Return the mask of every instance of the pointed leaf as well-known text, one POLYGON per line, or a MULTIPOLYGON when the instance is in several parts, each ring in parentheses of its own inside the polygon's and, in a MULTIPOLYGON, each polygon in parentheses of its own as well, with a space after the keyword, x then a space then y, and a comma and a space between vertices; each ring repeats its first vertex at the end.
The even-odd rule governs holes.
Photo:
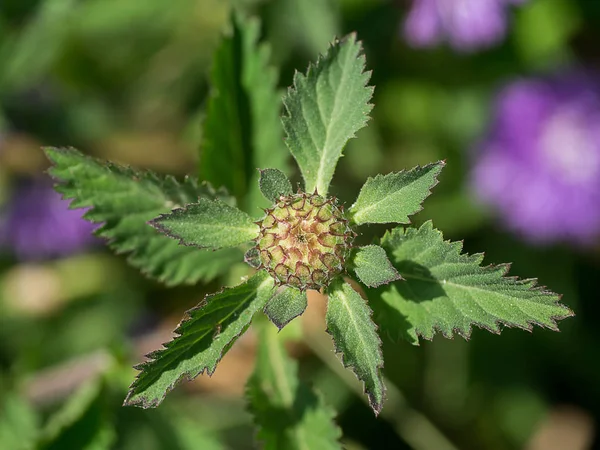
POLYGON ((221 191, 215 192, 208 184, 198 185, 193 178, 185 178, 181 183, 169 176, 163 178, 149 171, 136 171, 127 167, 103 162, 86 156, 74 149, 46 148, 47 155, 54 164, 49 173, 62 184, 56 188, 67 198, 73 199, 72 207, 91 207, 84 217, 89 221, 103 224, 95 233, 107 239, 110 247, 118 253, 129 253, 128 262, 146 274, 170 285, 195 283, 200 280, 208 281, 227 271, 233 263, 241 260, 242 254, 238 249, 226 249, 215 252, 180 246, 175 240, 161 234, 146 223, 162 213, 167 213, 177 206, 196 201, 200 198, 218 198, 224 201, 233 200, 221 191))
POLYGON ((496 333, 501 332, 501 324, 529 330, 535 325, 557 330, 556 321, 573 315, 572 311, 560 304, 558 295, 537 286, 535 279, 521 280, 514 277, 505 277, 508 270, 508 265, 482 267, 483 254, 461 254, 462 243, 445 241, 440 231, 434 229, 431 222, 426 222, 419 230, 396 228, 384 236, 382 243, 395 267, 405 279, 382 288, 380 298, 372 298, 371 304, 376 311, 378 322, 382 328, 395 336, 401 335, 417 345, 419 336, 430 340, 438 330, 446 337, 452 337, 455 332, 468 339, 474 325, 496 333))
POLYGON ((361 282, 370 287, 376 287, 401 279, 400 275, 390 262, 386 254, 384 249, 376 245, 370 245, 358 248, 353 258, 352 265, 357 276, 361 282))
POLYGON ((261 328, 256 368, 247 385, 247 397, 251 411, 259 428, 258 439, 264 442, 264 450, 302 450, 309 449, 338 450, 342 448, 338 442, 342 434, 333 421, 334 413, 311 389, 299 381, 297 363, 288 356, 273 327, 264 324, 261 328))
POLYGON ((349 210, 352 221, 358 225, 366 223, 410 223, 409 216, 418 212, 422 209, 421 205, 431 192, 430 191, 437 183, 437 177, 445 164, 444 160, 421 167, 418 166, 409 171, 404 171, 382 175, 378 175, 374 178, 369 178, 362 188, 356 201, 349 210))
POLYGON ((211 376, 219 361, 241 334, 245 332, 256 312, 263 309, 272 292, 273 279, 262 270, 247 281, 233 288, 225 288, 221 292, 208 296, 196 307, 188 312, 188 316, 175 331, 177 336, 162 349, 148 355, 149 360, 137 367, 140 373, 130 388, 125 404, 145 407, 157 407, 171 389, 183 378, 191 380, 205 371, 211 376))
POLYGON ((286 143, 299 166, 305 182, 305 192, 312 192, 316 189, 320 195, 326 196, 338 161, 347 142, 360 129, 365 126, 372 106, 369 102, 374 88, 367 86, 371 72, 364 72, 365 62, 361 43, 356 41, 356 34, 351 34, 341 41, 336 41, 324 56, 320 57, 315 65, 310 65, 306 74, 295 73, 293 87, 288 90, 284 103, 287 113, 283 118, 283 124, 287 137, 286 143))
POLYGON ((303 314, 307 306, 307 299, 306 292, 302 292, 298 289, 286 286, 282 286, 276 290, 272 297, 267 304, 264 311, 269 318, 280 330, 292 320, 302 314, 303 314))
POLYGON ((257 20, 247 19, 232 14, 231 31, 222 41, 215 54, 210 77, 211 92, 203 125, 203 138, 201 146, 200 177, 218 186, 225 186, 237 198, 244 210, 253 215, 259 212, 258 207, 267 207, 268 203, 261 195, 258 185, 257 167, 272 167, 286 171, 288 155, 283 146, 282 131, 280 123, 281 96, 277 89, 278 72, 269 64, 270 48, 265 44, 258 44, 261 26, 257 20))
POLYGON ((259 228, 247 214, 232 206, 218 199, 211 200, 200 198, 197 203, 188 204, 184 207, 173 210, 170 214, 163 214, 149 223, 165 235, 179 240, 180 244, 188 246, 194 246, 216 250, 223 248, 237 246, 256 238, 259 232, 259 228))
POLYGON ((328 289, 328 303, 326 316, 327 332, 332 335, 337 353, 341 353, 344 366, 350 368, 364 384, 365 390, 375 414, 379 414, 383 404, 385 388, 380 370, 383 366, 383 357, 381 349, 381 342, 376 332, 377 327, 371 318, 372 312, 364 299, 348 284, 339 278, 328 289))
POLYGON ((288 196, 293 193, 292 186, 290 182, 284 173, 276 169, 266 169, 260 171, 259 185, 261 191, 265 198, 274 203, 278 201, 281 196, 288 196))

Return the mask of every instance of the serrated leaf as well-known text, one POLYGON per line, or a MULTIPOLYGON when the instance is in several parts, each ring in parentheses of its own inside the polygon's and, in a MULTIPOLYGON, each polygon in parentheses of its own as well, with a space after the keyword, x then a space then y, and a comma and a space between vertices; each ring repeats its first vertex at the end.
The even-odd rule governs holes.
POLYGON ((260 26, 258 20, 246 19, 232 14, 230 33, 222 41, 215 54, 210 77, 211 91, 203 127, 200 164, 200 177, 218 186, 225 186, 238 200, 243 209, 253 215, 259 213, 258 207, 268 207, 258 188, 258 174, 255 168, 270 167, 286 171, 288 155, 283 146, 282 131, 280 123, 281 97, 277 89, 278 72, 269 64, 270 48, 265 44, 259 44, 260 26))
POLYGON ((437 183, 437 177, 445 164, 444 160, 421 167, 418 166, 408 171, 404 171, 370 177, 363 186, 356 201, 349 210, 351 220, 358 225, 366 223, 401 223, 406 224, 410 223, 409 217, 422 209, 421 205, 431 192, 430 191, 437 183))
POLYGON ((286 144, 299 165, 305 184, 305 192, 313 192, 316 188, 320 195, 326 196, 338 161, 347 142, 360 129, 365 126, 372 106, 369 102, 374 88, 367 86, 371 72, 364 72, 365 58, 362 52, 362 44, 356 40, 355 34, 351 34, 343 40, 335 42, 324 56, 320 57, 315 65, 310 65, 306 74, 295 73, 293 87, 289 89, 284 99, 284 105, 287 111, 282 120, 287 137, 286 144))
POLYGON ((257 237, 260 229, 246 213, 218 199, 211 200, 200 198, 196 203, 192 203, 180 208, 175 209, 171 213, 161 215, 149 223, 164 234, 178 240, 181 245, 217 250, 222 248, 233 247, 243 244, 257 237))
POLYGON ((306 292, 302 292, 298 289, 286 286, 282 286, 276 290, 272 297, 266 304, 264 311, 269 318, 280 330, 291 321, 295 318, 304 313, 307 306, 307 299, 306 292))
POLYGON ((87 450, 108 450, 112 447, 116 439, 116 434, 111 420, 105 384, 99 380, 93 380, 82 387, 72 395, 58 412, 51 417, 36 448, 40 450, 61 450, 69 448, 87 450))
POLYGON ((274 202, 278 201, 281 196, 288 196, 293 193, 292 186, 285 174, 277 169, 266 169, 260 171, 259 185, 261 192, 265 198, 274 203, 274 202))
POLYGON ((219 361, 241 334, 245 332, 256 312, 263 309, 272 292, 273 280, 266 272, 261 271, 245 282, 232 288, 226 288, 218 293, 208 296, 196 307, 188 312, 186 318, 175 331, 177 336, 162 349, 148 355, 149 360, 135 368, 141 371, 129 391, 125 404, 139 406, 146 408, 159 406, 167 393, 183 378, 192 379, 205 371, 211 376, 219 361))
POLYGON ((434 228, 431 222, 427 222, 418 229, 409 229, 396 228, 384 236, 382 243, 395 267, 405 279, 382 288, 380 298, 373 298, 371 303, 376 311, 378 322, 382 328, 395 336, 399 335, 418 345, 419 336, 430 340, 438 330, 448 339, 456 333, 466 338, 470 337, 473 325, 496 333, 501 332, 501 324, 529 330, 535 325, 557 330, 556 321, 573 315, 572 311, 559 303, 560 296, 537 285, 536 280, 521 280, 514 277, 506 277, 509 265, 488 266, 482 267, 483 254, 461 254, 462 242, 443 241, 442 233, 434 228))
POLYGON ((400 275, 390 262, 383 248, 376 245, 368 245, 370 246, 359 247, 353 257, 352 265, 357 276, 361 282, 370 287, 377 287, 401 279, 400 275))
POLYGON ((218 198, 227 202, 234 201, 222 191, 215 192, 208 184, 198 185, 193 178, 186 178, 180 182, 171 176, 161 177, 149 171, 137 171, 130 168, 97 160, 86 156, 74 149, 46 148, 47 155, 54 165, 48 172, 62 184, 56 189, 67 198, 74 199, 71 207, 92 207, 85 215, 86 220, 96 223, 104 223, 95 233, 108 240, 109 246, 118 253, 130 253, 127 259, 129 263, 144 273, 169 285, 192 284, 201 281, 209 281, 229 270, 231 265, 243 257, 239 249, 226 249, 215 252, 180 246, 175 240, 161 234, 146 223, 161 214, 169 212, 175 207, 196 201, 200 198, 218 198))
POLYGON ((368 396, 370 404, 376 415, 380 412, 383 405, 385 390, 381 369, 383 365, 383 357, 381 349, 381 342, 376 332, 377 328, 371 317, 373 313, 364 299, 347 283, 338 278, 328 289, 328 300, 326 316, 327 332, 332 336, 337 353, 341 353, 344 366, 350 368, 364 384, 365 392, 368 396))
POLYGON ((261 327, 257 359, 255 371, 248 381, 246 392, 250 410, 253 414, 259 429, 257 436, 259 440, 264 441, 264 450, 275 450, 342 449, 338 441, 342 434, 333 421, 334 413, 310 388, 299 381, 297 363, 288 356, 273 327, 266 324, 261 327))

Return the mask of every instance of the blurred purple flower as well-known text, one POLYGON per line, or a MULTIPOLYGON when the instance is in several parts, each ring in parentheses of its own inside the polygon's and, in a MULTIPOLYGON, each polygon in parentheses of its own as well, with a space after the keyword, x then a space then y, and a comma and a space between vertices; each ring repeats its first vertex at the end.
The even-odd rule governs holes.
POLYGON ((560 240, 586 244, 600 235, 600 85, 598 79, 582 73, 573 73, 550 80, 524 80, 515 82, 498 95, 496 106, 496 116, 490 133, 483 145, 473 170, 473 184, 479 197, 499 209, 503 221, 512 229, 531 241, 543 243, 560 240))
POLYGON ((0 247, 9 248, 20 260, 34 260, 57 256, 62 256, 78 252, 95 243, 97 239, 93 236, 92 232, 97 226, 82 219, 85 209, 68 210, 70 201, 61 199, 61 195, 53 190, 51 183, 41 180, 27 182, 16 187, 8 203, 0 212, 0 247))
POLYGON ((413 5, 404 24, 404 36, 413 47, 432 47, 439 44, 444 40, 448 40, 451 46, 457 50, 465 52, 469 52, 482 48, 489 47, 500 42, 506 33, 507 21, 507 10, 509 5, 523 3, 528 0, 413 0, 413 5))

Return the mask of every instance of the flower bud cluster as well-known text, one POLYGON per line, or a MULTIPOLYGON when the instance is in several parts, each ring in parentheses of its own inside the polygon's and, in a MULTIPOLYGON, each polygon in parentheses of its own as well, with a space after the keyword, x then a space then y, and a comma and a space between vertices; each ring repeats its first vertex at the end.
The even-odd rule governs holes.
POLYGON ((270 209, 265 210, 266 216, 257 223, 260 227, 260 233, 256 240, 255 253, 260 263, 259 268, 263 268, 269 272, 279 285, 286 285, 304 290, 309 289, 318 290, 328 285, 332 279, 344 270, 345 261, 355 234, 350 228, 341 208, 336 205, 334 199, 326 199, 316 194, 297 193, 282 198, 270 209))

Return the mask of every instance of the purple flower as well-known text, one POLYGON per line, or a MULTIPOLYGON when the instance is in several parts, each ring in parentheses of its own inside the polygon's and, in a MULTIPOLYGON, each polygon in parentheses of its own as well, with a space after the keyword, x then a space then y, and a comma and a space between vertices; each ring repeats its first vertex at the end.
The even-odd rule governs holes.
POLYGON ((464 52, 468 52, 483 48, 489 47, 501 41, 506 33, 508 5, 522 3, 527 0, 413 0, 413 5, 404 24, 404 36, 413 47, 430 47, 440 44, 443 40, 447 40, 453 48, 464 52))
POLYGON ((93 244, 97 240, 91 233, 97 227, 81 218, 86 211, 82 209, 69 210, 69 200, 63 200, 60 195, 54 191, 51 184, 44 180, 28 181, 16 187, 8 203, 0 211, 0 247, 9 249, 21 260, 35 260, 75 253, 93 244))
POLYGON ((477 158, 473 172, 473 184, 479 197, 498 209, 505 224, 529 240, 541 243, 561 240, 586 244, 600 235, 600 84, 588 75, 571 73, 549 80, 538 79, 517 81, 503 90, 497 98, 495 120, 477 158))

